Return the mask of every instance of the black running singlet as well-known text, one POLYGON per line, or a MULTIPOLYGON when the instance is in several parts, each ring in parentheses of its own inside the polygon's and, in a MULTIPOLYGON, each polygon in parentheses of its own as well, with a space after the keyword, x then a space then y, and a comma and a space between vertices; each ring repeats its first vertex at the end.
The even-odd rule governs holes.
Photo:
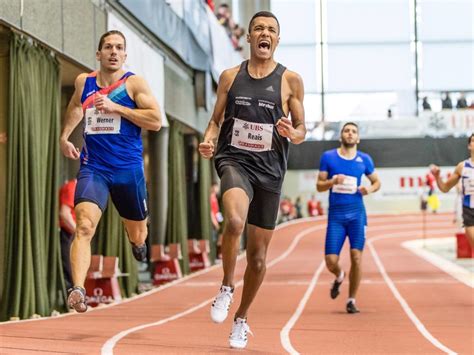
POLYGON ((280 64, 266 77, 258 79, 252 78, 248 72, 248 61, 243 61, 228 94, 224 120, 220 131, 215 158, 216 167, 218 171, 227 164, 238 165, 245 169, 252 183, 266 190, 276 192, 280 192, 287 165, 289 141, 286 137, 280 136, 275 125, 278 120, 285 115, 282 108, 281 91, 282 76, 286 68, 280 64))

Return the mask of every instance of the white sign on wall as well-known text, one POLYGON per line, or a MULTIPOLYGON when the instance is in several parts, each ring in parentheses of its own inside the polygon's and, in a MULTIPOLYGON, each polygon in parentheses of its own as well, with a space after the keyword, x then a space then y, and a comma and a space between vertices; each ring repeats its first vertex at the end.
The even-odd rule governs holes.
POLYGON ((123 33, 127 41, 127 58, 123 68, 128 71, 131 71, 145 78, 160 106, 163 120, 162 125, 166 127, 169 126, 165 113, 164 106, 165 92, 164 88, 165 84, 164 73, 164 57, 143 40, 135 31, 124 22, 112 13, 108 12, 108 30, 118 30, 123 33))

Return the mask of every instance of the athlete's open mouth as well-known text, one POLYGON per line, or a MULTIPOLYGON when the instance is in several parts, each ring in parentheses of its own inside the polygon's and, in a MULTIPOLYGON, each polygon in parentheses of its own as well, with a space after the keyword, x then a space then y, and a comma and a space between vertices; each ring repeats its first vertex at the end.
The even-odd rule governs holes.
POLYGON ((270 42, 265 40, 263 40, 258 43, 258 48, 263 49, 270 49, 270 42))

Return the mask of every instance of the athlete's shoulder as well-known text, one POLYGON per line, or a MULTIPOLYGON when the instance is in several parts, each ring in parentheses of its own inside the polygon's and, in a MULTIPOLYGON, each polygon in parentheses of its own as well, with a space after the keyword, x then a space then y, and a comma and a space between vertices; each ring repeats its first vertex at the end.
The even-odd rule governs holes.
POLYGON ((231 68, 224 70, 221 74, 219 78, 219 81, 218 86, 225 91, 229 90, 237 75, 240 69, 240 65, 238 65, 231 68))
POLYGON ((322 158, 324 157, 326 159, 335 159, 333 158, 337 157, 337 149, 331 149, 323 152, 322 157, 322 158))
POLYGON ((365 160, 365 159, 369 159, 372 160, 371 156, 369 154, 362 151, 359 151, 358 149, 357 154, 358 156, 365 160))
POLYGON ((297 73, 291 70, 287 69, 286 69, 283 74, 283 79, 287 81, 291 88, 292 87, 296 87, 301 86, 303 85, 303 81, 301 76, 297 73))

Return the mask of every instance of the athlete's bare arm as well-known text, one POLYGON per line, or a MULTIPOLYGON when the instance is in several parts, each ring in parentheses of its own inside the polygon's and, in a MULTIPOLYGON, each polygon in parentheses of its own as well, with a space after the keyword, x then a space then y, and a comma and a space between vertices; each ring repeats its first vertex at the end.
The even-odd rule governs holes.
POLYGON ((281 136, 289 138, 293 144, 299 144, 304 141, 306 133, 305 119, 303 102, 304 96, 304 87, 302 79, 297 73, 287 70, 284 73, 282 80, 282 89, 283 109, 286 114, 291 112, 291 122, 288 118, 283 117, 278 121, 276 125, 278 132, 281 136))
POLYGON ((75 128, 81 121, 83 117, 83 111, 81 101, 81 96, 88 73, 83 73, 78 76, 75 81, 75 90, 71 99, 68 105, 64 120, 62 132, 60 138, 60 147, 62 152, 67 158, 76 159, 80 157, 79 149, 72 144, 68 139, 75 128))
POLYGON ((431 172, 434 176, 436 180, 438 186, 441 191, 445 193, 450 191, 459 181, 462 175, 463 163, 464 162, 460 162, 456 167, 452 175, 445 181, 443 181, 440 175, 440 169, 438 166, 434 165, 431 166, 431 172))
POLYGON ((93 105, 99 110, 109 113, 116 113, 132 122, 136 125, 144 129, 156 131, 160 130, 162 123, 162 119, 159 106, 150 89, 146 81, 140 76, 134 75, 129 77, 126 83, 127 91, 132 100, 136 103, 138 108, 136 109, 129 108, 115 103, 105 95, 97 94, 93 105))
POLYGON ((359 190, 364 196, 377 191, 380 189, 381 185, 380 179, 376 173, 373 173, 367 176, 367 177, 371 183, 371 187, 361 186, 360 185, 359 190))
POLYGON ((335 175, 330 179, 328 179, 328 172, 324 171, 320 171, 318 175, 316 186, 316 188, 318 192, 324 192, 328 190, 337 184, 342 184, 344 180, 345 176, 344 174, 339 174, 335 175))
POLYGON ((203 158, 209 159, 213 156, 221 125, 224 119, 225 110, 227 102, 227 96, 231 86, 239 70, 240 66, 235 67, 224 71, 220 77, 217 89, 217 97, 213 113, 207 128, 205 132, 203 142, 199 146, 199 151, 203 158))

